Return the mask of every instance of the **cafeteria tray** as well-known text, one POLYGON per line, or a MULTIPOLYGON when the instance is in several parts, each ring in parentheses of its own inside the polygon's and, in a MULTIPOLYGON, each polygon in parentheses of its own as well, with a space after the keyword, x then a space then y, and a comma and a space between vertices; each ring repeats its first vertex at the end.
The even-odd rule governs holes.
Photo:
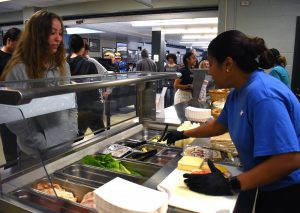
POLYGON ((80 205, 73 202, 69 202, 64 199, 60 198, 57 199, 57 198, 49 196, 44 196, 37 192, 27 188, 28 189, 20 189, 16 191, 12 192, 12 196, 19 202, 32 207, 41 211, 39 212, 55 213, 59 212, 78 213, 89 213, 91 212, 96 213, 96 210, 85 207, 80 205))

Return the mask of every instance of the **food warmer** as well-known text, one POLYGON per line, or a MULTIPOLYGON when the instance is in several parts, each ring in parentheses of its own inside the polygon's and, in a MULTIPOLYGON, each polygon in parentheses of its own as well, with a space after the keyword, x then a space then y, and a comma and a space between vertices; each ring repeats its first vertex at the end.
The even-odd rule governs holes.
MULTIPOLYGON (((154 189, 176 166, 182 150, 174 147, 169 147, 163 144, 150 142, 151 138, 159 137, 164 131, 165 127, 164 118, 156 119, 157 82, 163 79, 176 79, 176 73, 152 73, 144 72, 138 73, 95 75, 56 79, 36 80, 31 80, 20 82, 1 82, 0 87, 0 125, 25 119, 29 119, 46 114, 64 110, 72 109, 77 107, 75 95, 82 92, 97 90, 102 94, 108 92, 108 97, 103 97, 100 101, 103 105, 103 118, 105 127, 96 132, 89 131, 82 137, 66 142, 70 146, 57 147, 44 150, 42 155, 33 157, 25 155, 20 152, 16 161, 12 162, 7 162, 1 157, 0 189, 1 193, 0 201, 1 211, 6 212, 91 212, 95 210, 80 204, 85 194, 91 191, 116 177, 120 177, 125 179, 154 189), (139 175, 86 165, 81 162, 86 155, 99 156, 108 147, 113 144, 128 145, 131 150, 121 156, 115 158, 129 170, 137 172, 139 175), (73 194, 77 201, 72 201, 62 198, 57 199, 52 195, 37 190, 38 185, 47 182, 56 185, 73 194), (155 152, 145 158, 134 158, 138 154, 154 150, 155 152)), ((168 212, 184 212, 186 211, 170 207, 168 212)), ((169 129, 176 129, 176 125, 169 124, 169 129)))
MULTIPOLYGON (((164 99, 158 95, 160 82, 164 79, 176 79, 177 73, 152 73, 148 72, 134 73, 130 72, 125 74, 92 75, 67 78, 39 80, 31 80, 20 82, 1 82, 0 87, 0 121, 1 125, 28 119, 63 110, 77 109, 76 98, 78 94, 97 90, 101 95, 98 106, 102 108, 101 113, 104 127, 93 132, 89 127, 84 136, 74 138, 59 145, 42 151, 36 156, 29 156, 19 151, 17 160, 12 162, 5 162, 2 155, 0 159, 0 189, 1 195, 0 199, 1 211, 6 212, 95 212, 90 206, 80 203, 85 201, 85 195, 116 177, 120 177, 138 184, 154 189, 176 168, 182 152, 181 148, 167 146, 163 143, 157 142, 169 130, 175 130, 185 118, 183 112, 185 105, 172 106, 167 110, 162 110, 163 103, 159 103, 164 99), (110 161, 112 156, 107 151, 115 155, 113 163, 117 162, 118 168, 109 168, 98 165, 99 160, 110 161), (49 195, 48 190, 53 193, 52 187, 63 190, 55 194, 49 195), (118 147, 128 148, 119 152, 118 147), (65 198, 60 198, 63 193, 65 198), (43 190, 39 190, 40 185, 43 190)), ((169 206, 168 212, 177 213, 185 213, 189 211, 169 206)))

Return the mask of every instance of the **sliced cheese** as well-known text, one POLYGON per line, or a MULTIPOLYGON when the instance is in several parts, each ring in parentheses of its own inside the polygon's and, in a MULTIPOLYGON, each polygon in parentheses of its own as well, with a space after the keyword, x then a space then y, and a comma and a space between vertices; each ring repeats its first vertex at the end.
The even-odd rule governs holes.
POLYGON ((178 162, 178 167, 176 167, 180 170, 191 171, 195 169, 199 169, 201 166, 203 162, 203 158, 196 157, 190 156, 183 156, 178 162))
MULTIPOLYGON (((216 168, 220 170, 222 173, 228 172, 230 171, 226 168, 228 167, 222 166, 224 165, 214 164, 216 168)), ((209 169, 210 171, 210 169, 207 163, 206 163, 202 165, 201 168, 202 169, 209 169)))

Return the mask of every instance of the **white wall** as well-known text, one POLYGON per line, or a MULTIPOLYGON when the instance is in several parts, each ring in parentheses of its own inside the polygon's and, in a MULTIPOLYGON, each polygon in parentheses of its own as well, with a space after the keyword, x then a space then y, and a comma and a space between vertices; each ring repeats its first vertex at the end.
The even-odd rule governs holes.
POLYGON ((220 32, 231 29, 236 29, 252 36, 258 36, 264 38, 268 47, 271 48, 277 48, 282 54, 286 56, 288 63, 287 68, 290 74, 292 73, 292 69, 294 46, 296 23, 296 17, 300 15, 300 0, 249 0, 250 4, 249 6, 240 6, 240 0, 219 0, 219 20, 221 20, 221 25, 219 25, 219 30, 220 32), (227 19, 226 16, 226 1, 227 3, 227 19))

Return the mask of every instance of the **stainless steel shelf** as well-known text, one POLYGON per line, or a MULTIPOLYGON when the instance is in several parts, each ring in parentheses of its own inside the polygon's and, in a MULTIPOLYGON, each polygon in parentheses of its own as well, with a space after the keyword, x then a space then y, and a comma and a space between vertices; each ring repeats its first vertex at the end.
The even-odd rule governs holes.
POLYGON ((26 104, 30 103, 32 99, 51 96, 65 94, 75 92, 79 92, 102 88, 124 86, 122 85, 138 84, 143 82, 152 81, 169 78, 176 78, 177 73, 168 73, 166 72, 162 73, 158 72, 154 73, 148 72, 144 72, 140 73, 113 74, 103 75, 88 75, 77 77, 55 79, 35 80, 31 80, 19 82, 1 82, 0 93, 0 104, 11 105, 17 105, 26 104), (64 81, 69 83, 60 83, 64 81))

